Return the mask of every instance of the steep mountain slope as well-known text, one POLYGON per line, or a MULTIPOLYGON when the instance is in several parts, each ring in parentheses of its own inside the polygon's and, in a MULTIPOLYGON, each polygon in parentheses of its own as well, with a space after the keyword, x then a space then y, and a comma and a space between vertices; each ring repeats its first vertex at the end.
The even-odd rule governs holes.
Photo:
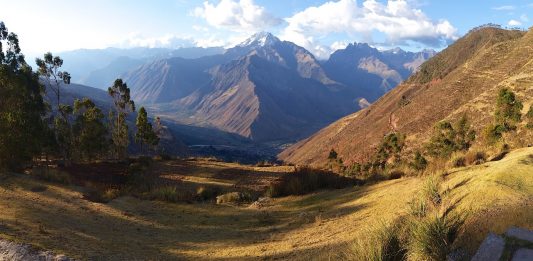
POLYGON ((326 160, 328 151, 333 147, 346 162, 365 161, 373 153, 375 148, 385 134, 392 132, 399 132, 407 135, 407 152, 420 147, 428 138, 435 123, 445 119, 453 120, 464 114, 468 116, 478 133, 491 121, 498 89, 505 87, 512 89, 524 103, 524 111, 529 108, 533 95, 533 30, 526 32, 493 28, 483 28, 471 32, 421 66, 420 71, 414 75, 406 82, 385 95, 370 107, 341 119, 307 139, 303 140, 278 155, 285 161, 301 164, 322 165, 326 160))
POLYGON ((222 55, 205 57, 192 60, 174 58, 159 60, 142 66, 128 73, 125 78, 132 90, 133 98, 140 103, 148 104, 155 113, 164 115, 179 122, 185 122, 193 124, 211 126, 258 141, 286 140, 302 137, 341 117, 358 109, 358 105, 354 102, 355 92, 349 88, 335 82, 327 77, 320 64, 307 50, 292 43, 282 41, 268 33, 259 33, 222 55))
POLYGON ((356 111, 367 104, 367 100, 374 100, 403 80, 404 75, 410 73, 409 69, 402 67, 399 73, 393 65, 414 62, 419 58, 405 52, 397 52, 382 55, 378 50, 368 46, 363 50, 356 49, 335 54, 329 67, 321 64, 309 51, 288 41, 282 41, 271 34, 263 32, 254 35, 242 43, 228 50, 222 55, 208 56, 197 59, 163 59, 148 63, 129 72, 124 77, 132 89, 133 98, 139 103, 146 104, 156 113, 181 123, 213 127, 258 141, 288 141, 305 137, 322 127, 343 116, 356 111), (369 59, 360 63, 363 69, 354 68, 358 71, 352 75, 352 61, 360 62, 359 56, 369 59), (351 75, 349 78, 343 78, 334 72, 340 72, 351 75), (337 69, 343 64, 347 67, 345 71, 337 69))

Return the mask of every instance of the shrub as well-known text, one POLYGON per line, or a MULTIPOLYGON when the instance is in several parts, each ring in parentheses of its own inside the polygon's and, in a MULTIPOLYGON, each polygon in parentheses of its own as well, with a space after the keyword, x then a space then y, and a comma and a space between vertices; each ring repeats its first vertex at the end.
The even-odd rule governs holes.
POLYGON ((398 179, 404 176, 405 176, 405 172, 401 170, 395 169, 396 170, 392 170, 388 172, 388 178, 389 180, 398 179))
POLYGON ((208 186, 201 186, 197 188, 196 193, 197 197, 201 200, 208 200, 216 198, 218 194, 220 194, 221 191, 220 188, 216 187, 208 186))
POLYGON ((456 238, 463 223, 462 219, 456 217, 442 216, 435 215, 416 221, 412 224, 409 243, 407 249, 409 259, 418 260, 436 260, 434 261, 446 260, 447 255, 452 251, 452 245, 456 238))
POLYGON ((121 190, 114 188, 107 188, 109 189, 105 189, 102 194, 102 198, 108 202, 119 197, 122 193, 121 190))
POLYGON ((350 177, 355 177, 359 175, 361 175, 362 170, 362 166, 358 163, 354 163, 345 169, 344 174, 345 176, 350 177))
POLYGON ((449 157, 454 151, 467 150, 471 146, 476 137, 475 131, 471 130, 471 126, 464 114, 455 124, 453 124, 447 121, 443 121, 436 124, 433 135, 426 147, 429 154, 435 157, 449 157))
POLYGON ((217 204, 232 203, 237 204, 245 202, 249 202, 253 200, 250 194, 246 193, 238 192, 231 192, 216 197, 216 200, 217 204))
POLYGON ((271 184, 267 190, 266 195, 270 197, 275 197, 293 195, 302 195, 321 189, 337 189, 355 185, 357 184, 357 180, 341 176, 331 172, 304 167, 305 168, 299 168, 294 172, 283 176, 277 181, 271 184))
POLYGON ((485 153, 481 151, 469 151, 465 156, 465 163, 468 165, 477 165, 481 164, 485 162, 487 157, 485 153))
POLYGON ((404 147, 405 141, 406 136, 404 134, 394 133, 390 133, 384 137, 379 146, 373 160, 374 165, 378 166, 382 169, 384 169, 387 163, 391 157, 394 162, 398 162, 400 158, 400 153, 404 147))
POLYGON ((507 131, 512 130, 516 128, 515 124, 521 121, 521 112, 523 105, 516 97, 514 92, 507 88, 502 88, 499 92, 497 100, 496 109, 494 116, 497 124, 502 126, 507 131))
POLYGON ((459 153, 458 154, 457 152, 452 154, 448 163, 448 165, 452 168, 462 167, 466 166, 466 163, 465 154, 461 152, 459 153))
POLYGON ((333 149, 331 149, 328 156, 328 160, 336 160, 338 155, 336 151, 333 149))
POLYGON ((526 114, 527 123, 526 124, 526 128, 531 129, 533 129, 533 105, 531 105, 527 113, 526 114))
POLYGON ((401 228, 396 222, 389 226, 383 223, 377 227, 364 232, 364 236, 358 237, 345 254, 345 259, 350 260, 404 260, 405 258, 406 252, 402 245, 400 234, 401 228))
POLYGON ((496 124, 491 124, 484 128, 484 135, 486 143, 492 145, 498 142, 503 136, 503 134, 506 130, 504 126, 502 125, 496 124))
POLYGON ((415 154, 413 161, 410 164, 411 168, 412 168, 417 171, 419 171, 424 170, 427 166, 428 162, 427 161, 419 151, 416 151, 415 154))

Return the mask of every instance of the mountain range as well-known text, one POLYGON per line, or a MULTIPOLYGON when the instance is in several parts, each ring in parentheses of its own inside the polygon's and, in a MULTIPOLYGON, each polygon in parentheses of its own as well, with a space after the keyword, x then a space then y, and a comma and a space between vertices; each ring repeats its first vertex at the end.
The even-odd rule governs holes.
MULTIPOLYGON (((492 27, 482 27, 472 31, 420 66, 419 70, 406 81, 386 94, 368 108, 342 118, 308 138, 301 141, 282 152, 279 157, 285 161, 297 164, 323 166, 327 161, 329 150, 334 149, 347 164, 357 162, 362 163, 368 160, 385 135, 392 133, 406 134, 405 154, 420 149, 429 138, 436 123, 445 120, 452 122, 465 115, 480 138, 485 127, 492 122, 493 118, 498 90, 502 88, 510 88, 524 104, 523 114, 531 106, 533 94, 533 31, 508 30, 492 27)), ((523 128, 517 128, 517 139, 505 141, 521 143, 526 134, 522 132, 523 128)))
POLYGON ((282 41, 270 33, 263 32, 254 35, 242 43, 219 54, 190 59, 179 57, 158 59, 145 63, 121 75, 130 87, 135 101, 146 106, 152 113, 181 124, 208 127, 239 135, 257 142, 288 142, 304 138, 330 123, 342 117, 367 106, 409 76, 424 61, 434 55, 435 51, 425 51, 417 53, 406 52, 400 49, 380 51, 365 44, 351 44, 345 49, 336 51, 328 61, 319 61, 306 49, 288 41, 282 41))

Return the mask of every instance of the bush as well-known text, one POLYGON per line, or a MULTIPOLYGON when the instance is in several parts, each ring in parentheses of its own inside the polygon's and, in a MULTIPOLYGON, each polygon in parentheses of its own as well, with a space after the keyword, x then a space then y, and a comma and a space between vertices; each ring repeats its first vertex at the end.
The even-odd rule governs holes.
POLYGON ((191 202, 195 199, 195 195, 189 191, 184 190, 180 190, 175 186, 164 186, 158 187, 150 190, 148 195, 149 199, 176 203, 177 202, 191 202))
POLYGON ((405 258, 406 252, 402 245, 400 234, 401 228, 396 222, 389 226, 383 223, 376 228, 375 228, 364 233, 364 237, 357 238, 345 255, 345 259, 350 260, 404 260, 405 258))
POLYGON ((452 250, 452 245, 456 238, 463 223, 462 219, 456 217, 440 216, 436 215, 416 221, 412 224, 410 236, 410 241, 407 248, 409 259, 418 260, 433 260, 437 261, 446 260, 447 256, 452 250))
POLYGON ((502 139, 504 131, 505 132, 506 132, 506 128, 502 125, 496 124, 498 125, 492 124, 491 124, 484 128, 484 134, 485 140, 487 144, 492 145, 496 143, 500 140, 502 139))
POLYGON ((392 170, 388 172, 388 178, 389 180, 398 179, 404 176, 405 176, 405 172, 401 170, 395 169, 396 170, 392 170))
POLYGON ((442 158, 450 156, 454 151, 463 151, 468 150, 476 138, 476 134, 474 130, 471 130, 471 126, 464 114, 457 122, 453 124, 447 121, 443 121, 436 124, 434 128, 434 132, 430 140, 426 146, 429 154, 433 156, 442 158))
POLYGON ((338 189, 352 186, 357 184, 357 180, 341 176, 331 172, 304 167, 305 168, 299 168, 293 173, 282 176, 280 180, 271 184, 266 193, 266 196, 275 197, 293 195, 303 195, 321 189, 338 189))
POLYGON ((221 192, 220 188, 216 187, 208 186, 201 186, 197 188, 196 193, 197 197, 201 200, 208 200, 216 198, 220 193, 221 192))
POLYGON ((122 192, 121 190, 114 188, 107 188, 109 189, 105 189, 102 194, 102 198, 108 202, 121 196, 122 192))
POLYGON ((428 163, 427 161, 419 151, 418 150, 415 154, 413 161, 410 164, 411 168, 412 168, 417 171, 421 171, 425 169, 426 168, 428 163))
POLYGON ((465 154, 461 152, 457 153, 457 152, 452 154, 448 163, 448 165, 452 168, 462 167, 466 166, 466 163, 465 154))
POLYGON ((469 151, 465 156, 465 163, 468 165, 477 165, 482 164, 486 162, 487 157, 485 153, 481 151, 469 151))
POLYGON ((217 204, 232 203, 236 204, 253 201, 253 199, 251 195, 247 193, 237 192, 231 192, 216 197, 217 204))

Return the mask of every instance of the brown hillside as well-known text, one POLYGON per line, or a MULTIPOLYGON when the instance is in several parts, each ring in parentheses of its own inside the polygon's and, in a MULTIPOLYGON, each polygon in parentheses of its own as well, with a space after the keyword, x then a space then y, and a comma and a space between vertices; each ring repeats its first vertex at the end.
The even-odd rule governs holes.
POLYGON ((309 138, 290 147, 279 155, 280 159, 297 164, 324 165, 330 149, 334 148, 346 162, 364 161, 370 156, 384 135, 390 132, 398 132, 406 134, 408 151, 420 147, 428 138, 435 123, 445 119, 454 119, 466 112, 478 134, 483 128, 492 119, 497 90, 503 87, 512 88, 524 103, 524 110, 528 109, 533 97, 533 30, 526 32, 493 28, 484 28, 471 32, 421 66, 421 70, 406 82, 384 96, 368 108, 339 120, 309 138))

